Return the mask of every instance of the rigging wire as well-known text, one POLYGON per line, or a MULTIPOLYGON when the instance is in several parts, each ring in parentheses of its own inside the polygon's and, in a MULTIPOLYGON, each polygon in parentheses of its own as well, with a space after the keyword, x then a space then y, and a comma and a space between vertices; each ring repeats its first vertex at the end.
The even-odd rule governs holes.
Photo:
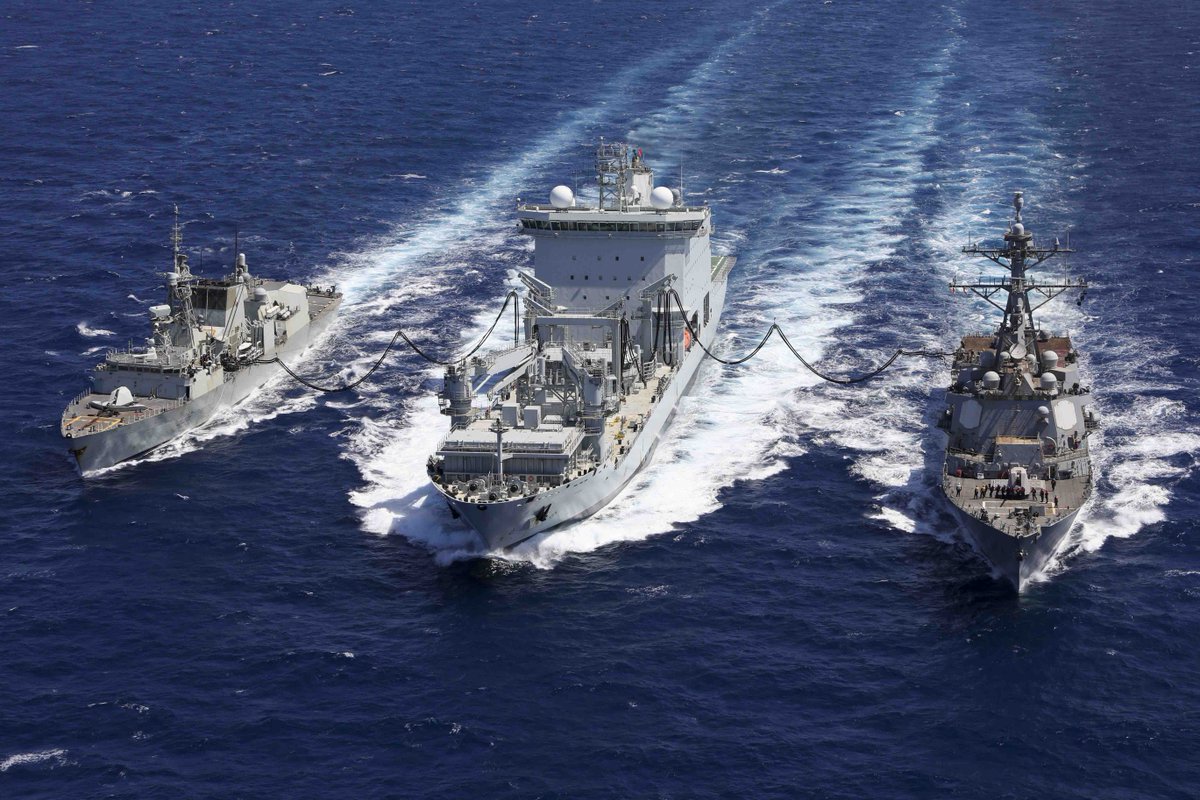
POLYGON ((953 353, 921 350, 908 350, 899 348, 877 368, 861 375, 848 377, 832 376, 819 370, 806 360, 790 341, 778 324, 773 322, 759 342, 748 354, 736 359, 725 359, 715 354, 704 345, 683 308, 681 299, 677 291, 672 288, 667 292, 675 302, 677 308, 694 342, 699 345, 707 356, 720 363, 732 366, 740 365, 752 359, 765 346, 772 336, 777 334, 786 347, 802 365, 819 378, 828 382, 845 385, 865 382, 877 376, 888 369, 900 356, 911 357, 945 358, 953 353))
POLYGON ((634 350, 628 319, 622 316, 620 332, 622 339, 622 350, 629 355, 635 366, 638 377, 645 387, 647 384, 643 369, 640 353, 634 350))
MULTIPOLYGON (((658 354, 661 335, 662 356, 673 364, 675 345, 672 330, 672 315, 667 298, 672 299, 693 342, 699 346, 708 357, 724 365, 737 366, 745 363, 756 357, 773 336, 777 336, 797 360, 814 375, 828 382, 843 385, 863 383, 876 377, 888 369, 901 357, 943 358, 953 355, 949 352, 897 349, 879 366, 863 374, 843 377, 828 374, 820 370, 804 358, 777 323, 773 322, 758 342, 749 352, 738 358, 725 358, 716 354, 703 343, 691 319, 687 316, 677 290, 671 288, 660 292, 653 320, 655 346, 653 354, 658 354)), ((365 373, 349 383, 335 387, 324 386, 311 382, 299 375, 279 358, 259 359, 255 363, 276 363, 297 382, 315 391, 334 393, 352 390, 370 378, 381 366, 398 341, 402 340, 419 357, 432 364, 440 366, 450 366, 461 363, 478 352, 491 336, 511 302, 520 303, 520 297, 513 289, 507 295, 498 313, 480 340, 468 352, 449 360, 442 360, 429 355, 399 327, 380 356, 365 373)), ((621 331, 623 351, 631 345, 628 322, 623 320, 621 331)), ((641 373, 641 365, 637 364, 639 376, 645 384, 645 378, 641 373)))
POLYGON ((399 340, 403 340, 413 352, 426 361, 439 366, 449 366, 460 363, 474 355, 488 340, 507 309, 510 302, 519 304, 520 298, 515 290, 510 290, 506 296, 504 302, 495 318, 482 337, 470 350, 458 357, 450 360, 440 360, 425 352, 404 332, 403 328, 398 328, 381 354, 367 372, 350 382, 341 386, 333 387, 322 386, 311 382, 299 375, 278 357, 257 360, 256 363, 276 363, 297 382, 313 390, 328 393, 344 392, 355 388, 371 377, 379 368, 399 340))

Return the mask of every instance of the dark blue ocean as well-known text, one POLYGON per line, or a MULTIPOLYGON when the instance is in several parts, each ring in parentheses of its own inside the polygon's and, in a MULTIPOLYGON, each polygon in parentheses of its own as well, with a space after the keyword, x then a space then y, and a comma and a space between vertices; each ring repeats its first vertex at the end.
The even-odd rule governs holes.
POLYGON ((1193 2, 851 2, 360 3, 355 0, 206 4, 7 1, 0 10, 0 405, 5 423, 0 500, 0 798, 729 798, 1184 798, 1200 796, 1200 366, 1195 297, 1200 233, 1200 5, 1193 2), (256 272, 338 283, 348 297, 338 324, 301 369, 331 383, 361 375, 401 324, 439 354, 477 337, 531 253, 515 229, 516 198, 542 199, 557 182, 585 187, 597 137, 635 142, 664 179, 683 173, 689 199, 713 205, 718 252, 737 254, 720 347, 740 354, 772 319, 829 372, 865 370, 896 347, 942 349, 996 322, 990 307, 947 291, 949 280, 981 272, 958 248, 1002 233, 1014 189, 1026 192, 1026 222, 1043 244, 1068 234, 1078 253, 1049 271, 1090 278, 1088 298, 1046 307, 1047 325, 1070 332, 1082 352, 1104 424, 1093 450, 1102 476, 1065 553, 1033 587, 1014 596, 973 552, 934 491, 941 437, 930 431, 948 375, 939 361, 905 360, 875 382, 849 389, 819 382, 776 345, 740 369, 708 364, 653 464, 602 514, 497 558, 484 556, 425 489, 424 460, 447 425, 434 400, 439 375, 408 352, 396 353, 361 391, 318 397, 283 378, 181 442, 85 482, 74 473, 58 436, 59 415, 105 350, 147 336, 146 307, 160 300, 174 203, 194 269, 225 272, 239 243, 256 272))

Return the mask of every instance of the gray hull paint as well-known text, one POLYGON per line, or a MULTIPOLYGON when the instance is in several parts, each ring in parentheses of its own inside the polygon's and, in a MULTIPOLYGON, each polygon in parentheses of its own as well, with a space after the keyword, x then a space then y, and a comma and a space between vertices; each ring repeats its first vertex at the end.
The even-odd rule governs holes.
MULTIPOLYGON (((273 364, 254 364, 237 372, 219 388, 209 392, 179 407, 140 421, 111 430, 65 440, 81 472, 85 474, 110 467, 147 452, 207 422, 220 410, 240 403, 280 371, 280 366, 273 364)), ((300 333, 293 336, 276 354, 291 366, 326 329, 335 314, 340 301, 331 306, 300 333)))
MULTIPOLYGON (((700 347, 693 346, 684 359, 677 374, 656 404, 643 429, 618 463, 605 466, 561 486, 542 491, 532 497, 477 504, 448 495, 440 485, 434 484, 452 510, 470 524, 481 536, 488 550, 499 550, 511 547, 536 535, 589 516, 607 505, 652 459, 654 451, 673 419, 680 401, 691 389, 706 354, 700 347), (544 513, 544 519, 538 520, 538 513, 544 513)), ((700 334, 704 347, 712 348, 723 308, 727 282, 714 283, 713 322, 700 334)))
POLYGON ((1070 531, 1078 513, 1078 508, 1051 525, 1042 526, 1037 536, 1018 538, 1001 531, 966 513, 947 498, 970 538, 975 548, 1019 591, 1026 585, 1031 577, 1041 572, 1058 549, 1062 541, 1070 531))

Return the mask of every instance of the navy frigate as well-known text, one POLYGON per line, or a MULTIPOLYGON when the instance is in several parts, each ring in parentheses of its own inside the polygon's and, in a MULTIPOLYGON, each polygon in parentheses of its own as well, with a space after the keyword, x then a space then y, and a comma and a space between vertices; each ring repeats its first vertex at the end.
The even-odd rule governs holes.
POLYGON ((1019 191, 1014 196, 1015 214, 1000 248, 964 247, 963 253, 982 256, 1007 270, 1008 276, 951 283, 951 291, 975 293, 1004 313, 996 332, 963 337, 955 355, 946 409, 938 424, 948 433, 941 487, 978 549, 1018 591, 1033 576, 1041 573, 1062 542, 1094 488, 1088 442, 1099 421, 1089 406, 1093 396, 1080 375, 1079 354, 1068 336, 1045 331, 1035 322, 1034 311, 1066 291, 1086 291, 1086 282, 1077 278, 1034 280, 1027 272, 1050 258, 1073 252, 1056 241, 1052 248, 1036 248, 1022 220, 1023 196, 1019 191))
POLYGON ((712 347, 735 258, 711 255, 712 214, 708 205, 686 205, 680 189, 657 186, 639 148, 603 140, 596 151, 597 196, 595 206, 579 202, 571 188, 560 184, 551 191, 548 204, 518 203, 519 231, 534 240, 534 270, 518 272, 525 288, 523 318, 511 347, 447 367, 440 401, 452 427, 428 462, 428 475, 454 515, 474 528, 491 551, 506 548, 552 528, 580 519, 605 506, 649 461, 704 359, 702 345, 712 347))
POLYGON ((86 475, 147 452, 207 421, 219 410, 242 401, 279 371, 273 359, 293 363, 333 319, 343 297, 333 288, 323 288, 252 276, 243 253, 237 255, 232 274, 216 279, 198 277, 190 271, 186 254, 180 252, 180 230, 177 219, 173 232, 174 267, 167 274, 167 302, 148 308, 152 335, 145 345, 111 350, 91 374, 92 387, 69 402, 61 419, 61 435, 81 471, 86 475))

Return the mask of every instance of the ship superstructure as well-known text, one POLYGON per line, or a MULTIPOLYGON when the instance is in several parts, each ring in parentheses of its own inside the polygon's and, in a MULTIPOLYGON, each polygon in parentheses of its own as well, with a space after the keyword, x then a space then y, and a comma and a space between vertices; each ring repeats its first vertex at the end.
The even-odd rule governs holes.
POLYGON ((513 347, 448 367, 440 398, 452 428, 428 462, 429 476, 454 513, 476 529, 489 549, 508 547, 543 531, 590 514, 602 507, 647 463, 696 374, 704 353, 692 340, 692 330, 710 347, 724 306, 727 279, 736 259, 711 254, 712 215, 708 205, 686 205, 680 190, 656 185, 640 150, 625 144, 601 142, 596 152, 597 203, 582 204, 567 185, 554 187, 548 204, 518 204, 519 230, 534 239, 534 270, 519 273, 525 287, 523 319, 513 347))
POLYGON ((208 420, 219 408, 239 402, 277 372, 279 366, 265 362, 271 359, 294 360, 334 316, 342 298, 335 290, 255 277, 249 272, 244 254, 238 254, 232 274, 217 279, 196 277, 190 270, 187 257, 180 249, 180 229, 177 221, 173 234, 173 269, 167 273, 167 302, 149 308, 152 337, 142 346, 111 350, 92 373, 92 388, 76 397, 64 411, 60 431, 83 473, 105 468, 145 452, 208 420))
POLYGON ((1053 248, 1036 248, 1022 221, 1023 196, 1019 191, 1014 198, 1015 215, 1000 248, 965 247, 962 252, 983 257, 1008 270, 1008 276, 951 283, 952 291, 970 291, 1004 312, 996 333, 964 336, 955 356, 946 409, 938 424, 949 434, 941 485, 979 550, 1019 590, 1030 577, 1041 572, 1062 541, 1094 488, 1087 442, 1099 423, 1089 405, 1093 397, 1080 376, 1079 354, 1068 336, 1046 332, 1035 322, 1034 311, 1068 290, 1086 291, 1087 285, 1082 279, 1034 280, 1027 272, 1050 258, 1072 252, 1055 242, 1053 248), (995 298, 1008 296, 1003 305, 995 298))

